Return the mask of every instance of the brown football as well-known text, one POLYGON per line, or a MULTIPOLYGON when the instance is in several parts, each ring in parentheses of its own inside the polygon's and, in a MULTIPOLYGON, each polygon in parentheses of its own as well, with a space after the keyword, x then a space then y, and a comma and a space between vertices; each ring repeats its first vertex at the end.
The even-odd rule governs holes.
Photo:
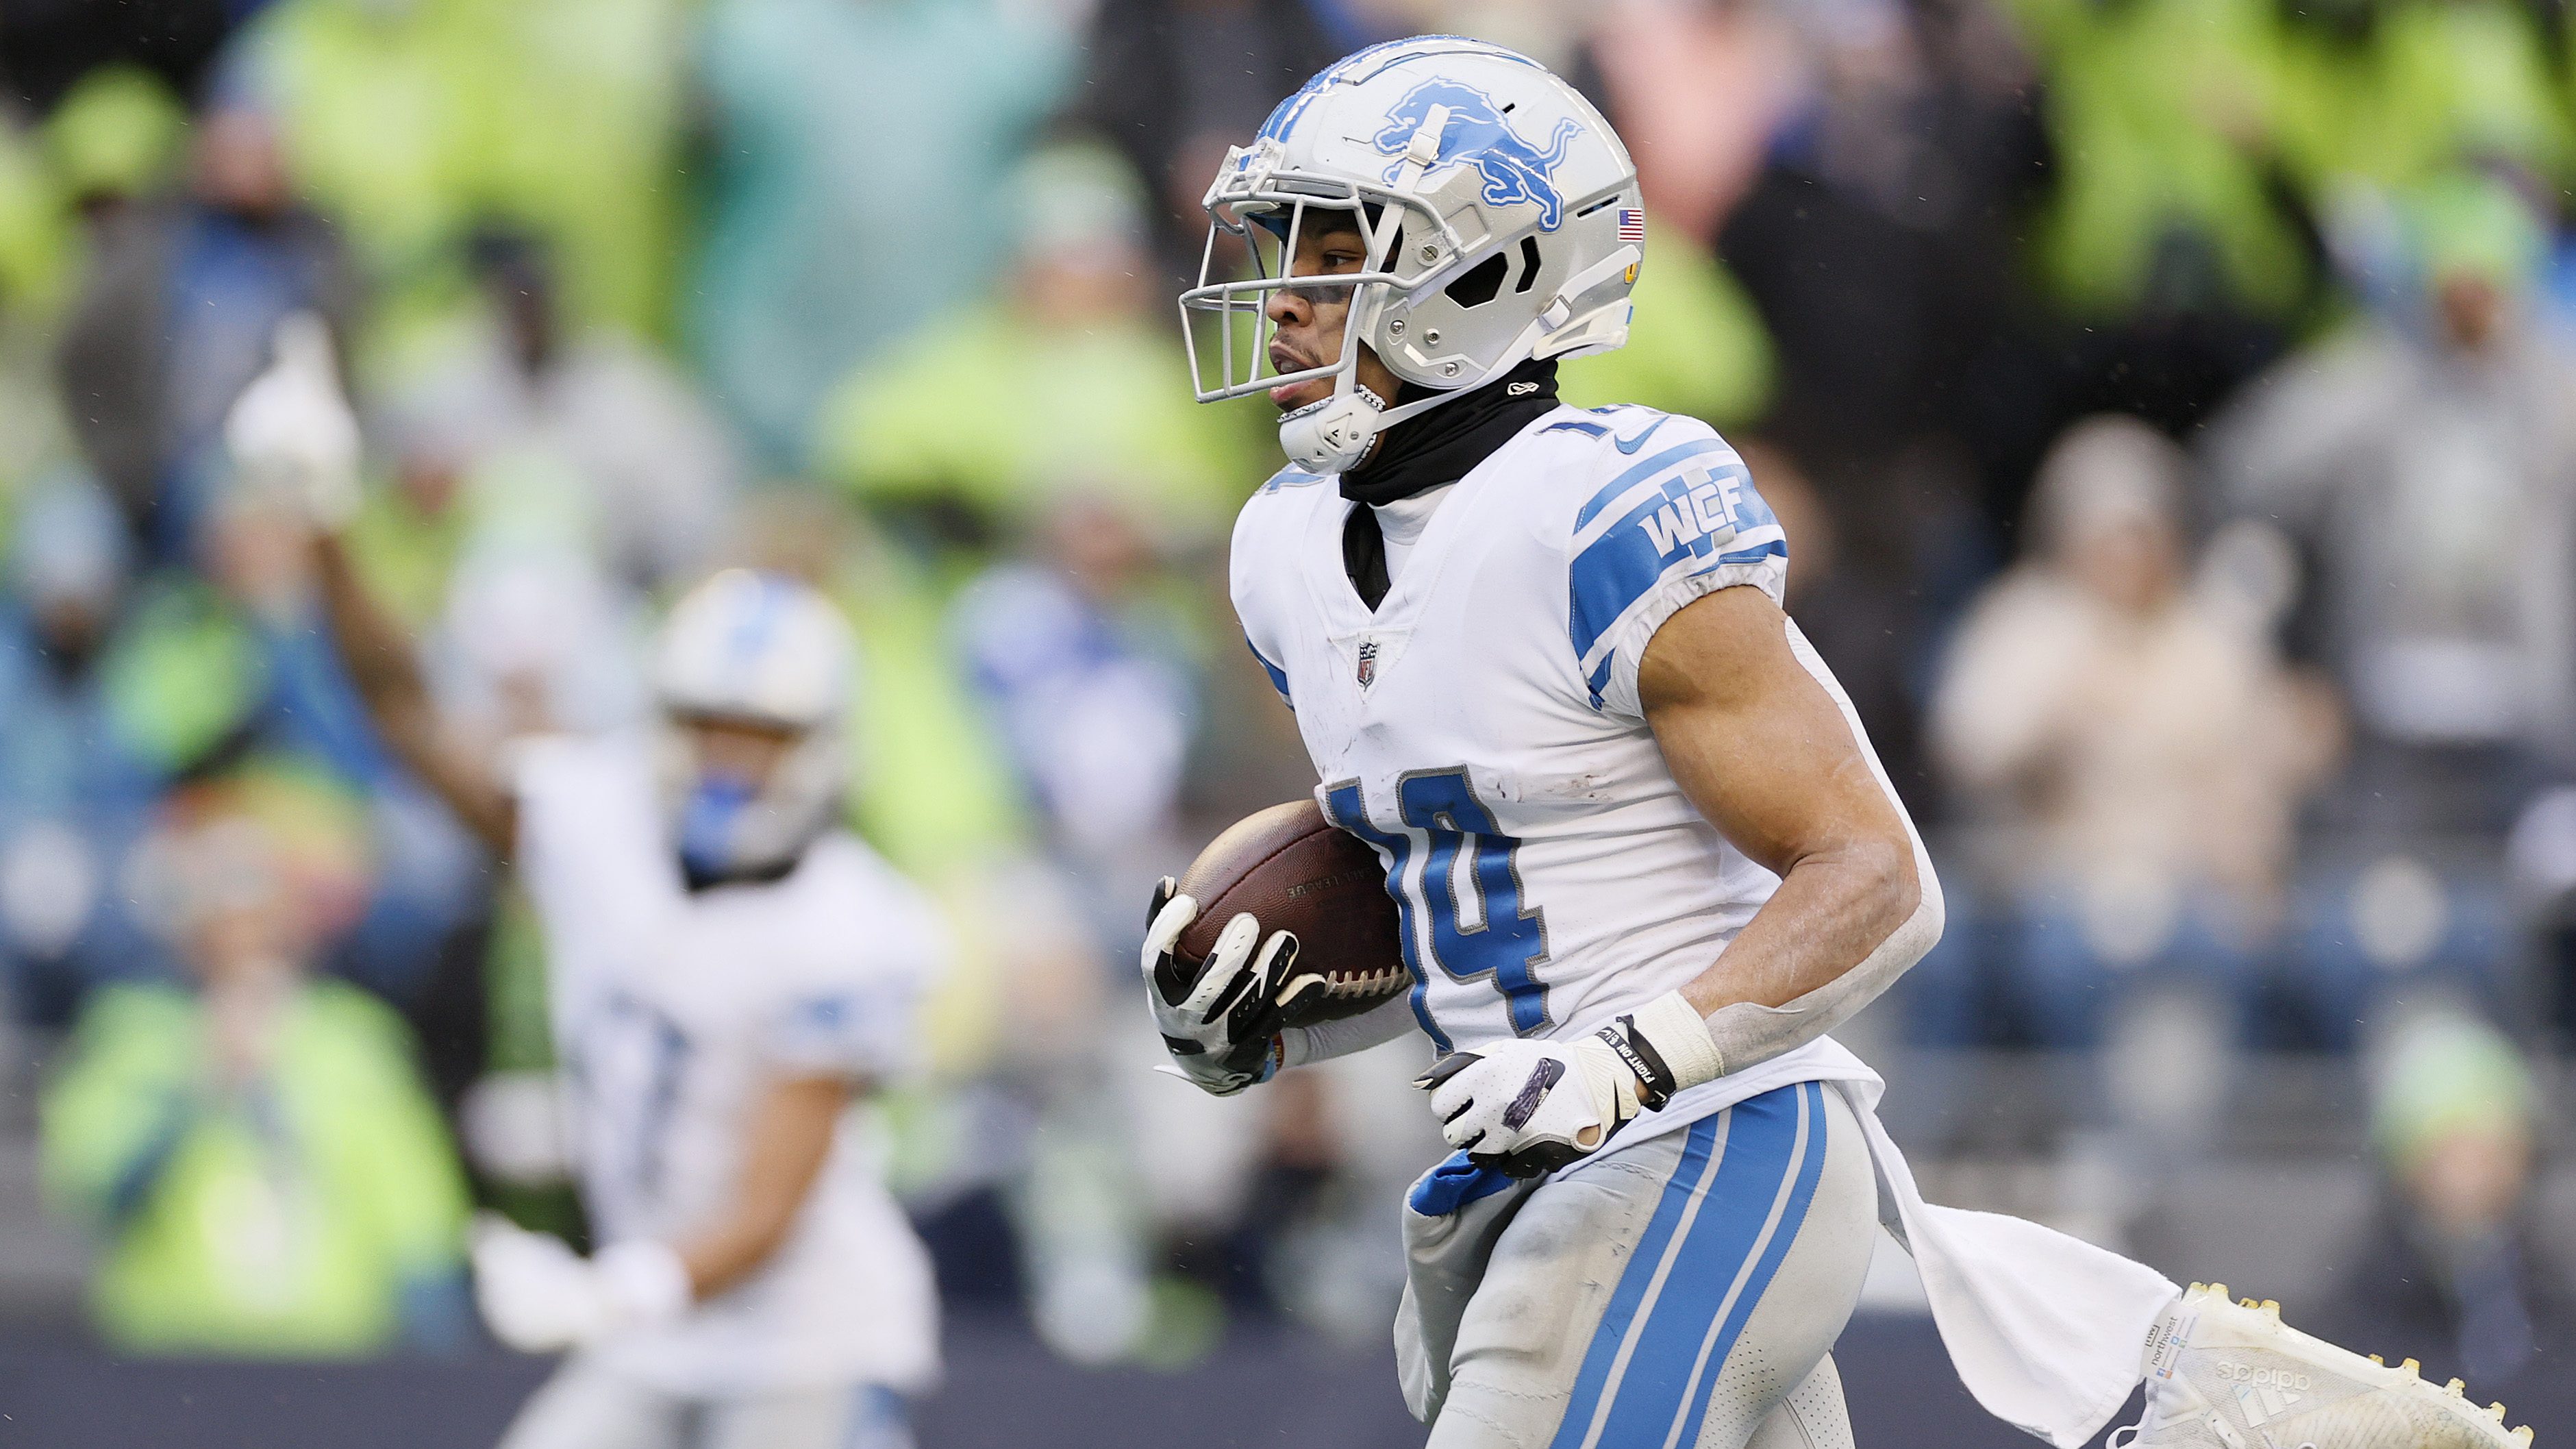
POLYGON ((1409 989, 1412 979, 1401 957, 1397 909, 1386 891, 1383 867, 1373 848, 1327 822, 1318 806, 1309 798, 1269 807, 1235 823, 1207 846, 1179 880, 1179 890, 1199 903, 1201 911, 1175 944, 1174 966, 1185 982, 1194 981, 1226 924, 1238 913, 1251 912, 1266 931, 1287 930, 1300 942, 1285 1024, 1300 1026, 1357 1015, 1409 989), (1309 975, 1322 977, 1320 986, 1296 981, 1309 975))

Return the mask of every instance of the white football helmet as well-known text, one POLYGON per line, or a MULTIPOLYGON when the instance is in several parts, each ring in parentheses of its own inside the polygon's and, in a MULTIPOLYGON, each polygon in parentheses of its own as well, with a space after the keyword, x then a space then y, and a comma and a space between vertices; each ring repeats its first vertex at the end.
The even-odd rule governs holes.
POLYGON ((1532 60, 1495 45, 1454 36, 1427 36, 1375 45, 1328 67, 1277 107, 1250 146, 1231 148, 1203 203, 1212 220, 1198 284, 1179 299, 1198 399, 1207 403, 1310 379, 1333 378, 1334 394, 1281 419, 1281 443, 1295 464, 1323 474, 1356 465, 1377 432, 1531 360, 1612 350, 1627 341, 1632 286, 1643 254, 1644 216, 1633 161, 1610 125, 1576 90, 1532 60), (1287 275, 1300 232, 1318 209, 1355 214, 1368 259, 1360 272, 1334 276, 1332 291, 1352 296, 1338 362, 1284 375, 1269 369, 1270 324, 1263 309, 1273 291, 1319 284, 1287 275), (1435 394, 1391 408, 1355 383, 1359 344, 1365 342, 1397 377, 1435 394), (1250 277, 1220 279, 1235 253, 1220 237, 1238 238, 1251 255, 1250 277))
POLYGON ((714 576, 684 595, 661 630, 653 682, 661 716, 661 787, 674 843, 688 869, 704 879, 756 877, 784 871, 839 816, 849 783, 849 748, 843 727, 854 685, 856 645, 838 610, 815 589, 782 575, 733 568, 714 576), (796 738, 763 780, 739 778, 702 761, 687 724, 696 721, 743 724, 787 731, 796 738))

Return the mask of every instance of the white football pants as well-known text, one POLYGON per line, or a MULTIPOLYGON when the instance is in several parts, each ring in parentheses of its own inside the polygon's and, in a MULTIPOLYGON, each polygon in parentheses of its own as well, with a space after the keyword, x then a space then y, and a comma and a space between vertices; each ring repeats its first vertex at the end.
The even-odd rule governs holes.
POLYGON ((684 1397, 665 1393, 611 1372, 575 1354, 528 1401, 501 1440, 500 1449, 913 1449, 903 1397, 875 1384, 840 1385, 719 1398, 684 1397))
POLYGON ((1418 1183, 1405 1215, 1410 1275, 1395 1333, 1408 1404, 1432 1426, 1429 1449, 1851 1449, 1851 1434, 1830 1349, 1857 1304, 1879 1226, 1877 1182, 1861 1127, 1839 1091, 1810 1081, 1778 1088, 1669 1133, 1587 1159, 1560 1177, 1525 1184, 1470 1170, 1457 1158, 1418 1183))

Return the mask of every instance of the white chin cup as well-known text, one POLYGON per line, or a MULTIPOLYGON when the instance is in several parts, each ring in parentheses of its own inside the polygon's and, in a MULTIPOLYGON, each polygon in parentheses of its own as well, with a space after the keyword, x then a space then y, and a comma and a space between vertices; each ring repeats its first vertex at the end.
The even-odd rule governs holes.
POLYGON ((1369 388, 1355 385, 1350 392, 1336 394, 1282 415, 1279 424, 1280 443, 1288 459, 1299 468, 1320 475, 1341 473, 1358 464, 1366 455, 1377 434, 1384 405, 1369 388))

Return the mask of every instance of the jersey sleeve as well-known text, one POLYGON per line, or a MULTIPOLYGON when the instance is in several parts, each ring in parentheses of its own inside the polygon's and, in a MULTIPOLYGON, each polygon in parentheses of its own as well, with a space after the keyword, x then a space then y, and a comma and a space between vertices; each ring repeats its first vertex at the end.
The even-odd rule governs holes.
POLYGON ((1322 480, 1291 468, 1273 477, 1247 502, 1235 525, 1229 559, 1229 590, 1249 650, 1283 703, 1294 709, 1290 678, 1285 667, 1286 653, 1268 601, 1272 585, 1283 576, 1283 563, 1274 556, 1289 507, 1280 495, 1284 490, 1314 486, 1322 480))
POLYGON ((882 1083, 908 1078, 922 1067, 921 1000, 946 964, 948 937, 933 905, 915 889, 880 865, 885 878, 866 894, 864 918, 852 922, 855 935, 816 944, 824 949, 810 969, 797 973, 771 1001, 760 1030, 759 1053, 772 1068, 789 1075, 836 1075, 882 1083))
POLYGON ((1617 471, 1593 488, 1576 513, 1567 547, 1567 633, 1591 707, 1625 719, 1643 720, 1637 689, 1638 662, 1655 632, 1681 607, 1710 592, 1739 585, 1758 586, 1777 603, 1784 598, 1787 557, 1784 535, 1740 458, 1712 429, 1688 419, 1668 416, 1637 437, 1634 453, 1611 432, 1601 440, 1605 451, 1617 446, 1617 471))

